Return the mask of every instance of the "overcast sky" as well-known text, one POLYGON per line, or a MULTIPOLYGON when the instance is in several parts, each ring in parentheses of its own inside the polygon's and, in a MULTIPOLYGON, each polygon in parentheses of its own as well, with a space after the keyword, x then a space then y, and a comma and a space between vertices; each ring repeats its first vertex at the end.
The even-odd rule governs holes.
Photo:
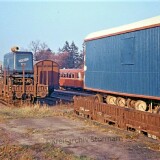
POLYGON ((31 41, 39 40, 46 43, 54 52, 57 52, 58 48, 63 46, 66 40, 70 43, 74 41, 77 46, 81 49, 84 38, 90 33, 97 31, 122 25, 134 22, 148 18, 160 15, 160 0, 129 0, 123 1, 117 0, 111 1, 105 0, 101 1, 97 0, 94 1, 90 0, 86 1, 82 0, 70 1, 65 0, 61 1, 56 1, 52 0, 48 1, 33 0, 23 1, 6 0, 4 1, 0 0, 0 60, 3 60, 3 54, 10 52, 11 47, 16 45, 22 48, 28 49, 29 45, 31 41))

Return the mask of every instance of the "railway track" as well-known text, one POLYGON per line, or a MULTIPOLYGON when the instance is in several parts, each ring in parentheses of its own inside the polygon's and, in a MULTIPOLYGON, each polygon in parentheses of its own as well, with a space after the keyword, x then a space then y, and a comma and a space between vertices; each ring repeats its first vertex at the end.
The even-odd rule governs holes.
POLYGON ((9 99, 11 100, 7 99, 5 99, 1 97, 0 98, 0 104, 2 104, 9 107, 20 107, 25 104, 28 105, 32 104, 30 103, 32 102, 28 99, 29 100, 18 100, 20 99, 14 100, 9 99))
POLYGON ((65 100, 72 101, 73 101, 73 97, 76 96, 89 96, 93 95, 85 92, 76 91, 64 90, 66 91, 62 90, 55 90, 51 95, 51 97, 57 97, 65 100))
MULTIPOLYGON (((64 90, 66 91, 60 90, 55 90, 49 97, 41 98, 37 98, 37 102, 41 104, 42 105, 46 104, 50 106, 53 106, 60 103, 72 103, 73 101, 73 97, 76 96, 90 96, 92 95, 84 92, 76 91, 72 91, 64 90)), ((11 106, 9 107, 15 106, 19 106, 23 103, 26 103, 22 101, 15 100, 11 102, 5 99, 1 98, 0 99, 0 103, 6 106, 11 106)), ((29 103, 28 101, 27 103, 29 103)))
POLYGON ((39 103, 43 105, 43 104, 47 104, 47 105, 51 106, 61 103, 72 103, 73 101, 73 97, 76 96, 91 96, 91 94, 86 93, 82 92, 68 91, 56 90, 49 96, 51 97, 39 98, 38 101, 39 103))

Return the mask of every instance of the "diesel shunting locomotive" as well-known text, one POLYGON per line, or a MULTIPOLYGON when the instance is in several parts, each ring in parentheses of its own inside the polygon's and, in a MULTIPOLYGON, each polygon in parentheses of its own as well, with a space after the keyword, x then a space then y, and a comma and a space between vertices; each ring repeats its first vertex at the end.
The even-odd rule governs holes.
MULTIPOLYGON (((49 60, 44 60, 40 62, 33 65, 33 56, 32 52, 21 51, 20 52, 18 47, 15 47, 10 50, 13 51, 4 55, 4 63, 1 76, 0 79, 0 98, 9 103, 12 103, 17 100, 28 100, 33 101, 38 97, 44 97, 48 95, 48 87, 52 87, 52 92, 55 86, 56 87, 58 87, 57 84, 54 86, 54 83, 50 83, 50 78, 46 80, 41 81, 40 78, 45 77, 50 77, 45 74, 47 73, 49 75, 52 71, 52 74, 54 74, 55 66, 53 61, 49 60)), ((53 75, 51 76, 57 79, 59 76, 59 67, 60 66, 56 65, 56 75, 58 76, 53 75)))

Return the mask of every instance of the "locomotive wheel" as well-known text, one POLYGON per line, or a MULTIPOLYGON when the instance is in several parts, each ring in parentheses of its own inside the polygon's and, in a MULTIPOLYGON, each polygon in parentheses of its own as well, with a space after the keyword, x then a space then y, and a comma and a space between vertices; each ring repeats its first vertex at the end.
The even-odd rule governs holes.
POLYGON ((107 96, 106 100, 107 104, 116 105, 116 97, 112 96, 107 96))
POLYGON ((143 100, 140 100, 136 101, 135 105, 135 109, 138 110, 142 111, 146 111, 147 107, 147 106, 146 102, 142 101, 143 100))
POLYGON ((116 104, 121 107, 125 107, 126 101, 124 98, 120 97, 119 96, 116 100, 116 104))
POLYGON ((94 101, 97 102, 102 103, 103 102, 103 98, 100 94, 96 94, 95 97, 94 101))

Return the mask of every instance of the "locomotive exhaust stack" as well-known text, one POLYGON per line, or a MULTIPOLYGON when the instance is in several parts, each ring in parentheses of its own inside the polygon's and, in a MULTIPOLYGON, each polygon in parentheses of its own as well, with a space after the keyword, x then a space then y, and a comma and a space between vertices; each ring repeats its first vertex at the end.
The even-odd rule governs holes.
POLYGON ((19 47, 17 46, 15 46, 10 49, 12 50, 10 51, 15 52, 19 51, 19 47))

